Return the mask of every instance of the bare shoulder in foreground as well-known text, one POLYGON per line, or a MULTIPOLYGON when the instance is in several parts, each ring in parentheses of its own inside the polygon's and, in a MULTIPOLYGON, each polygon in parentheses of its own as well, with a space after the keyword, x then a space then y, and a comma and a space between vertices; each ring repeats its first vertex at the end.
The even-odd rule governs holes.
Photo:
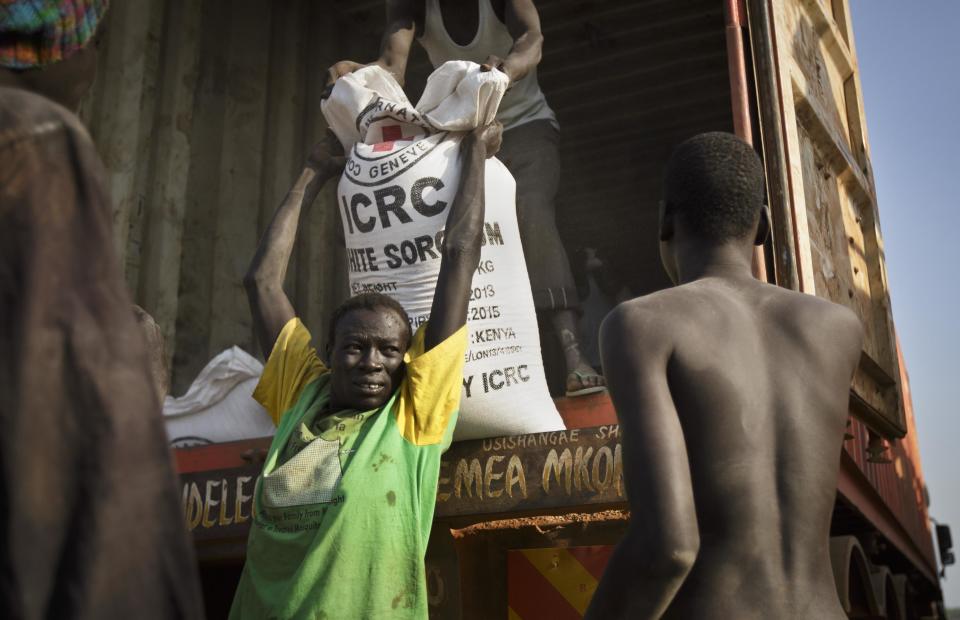
POLYGON ((631 336, 654 342, 666 339, 682 340, 685 335, 702 334, 711 321, 721 320, 717 313, 725 309, 743 311, 743 318, 758 322, 751 331, 757 331, 763 322, 768 322, 790 337, 807 340, 812 344, 825 340, 838 348, 859 350, 863 330, 860 320, 854 312, 847 307, 810 294, 801 293, 748 278, 705 277, 621 303, 607 316, 604 329, 612 334, 626 330, 631 336))

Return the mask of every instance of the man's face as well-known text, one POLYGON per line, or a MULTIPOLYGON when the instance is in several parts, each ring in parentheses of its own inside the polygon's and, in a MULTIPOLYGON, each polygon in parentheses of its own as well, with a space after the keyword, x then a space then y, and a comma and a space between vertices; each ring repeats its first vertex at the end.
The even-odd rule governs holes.
POLYGON ((403 360, 407 347, 407 328, 402 318, 394 311, 387 309, 368 310, 359 309, 347 313, 337 323, 333 345, 330 351, 332 405, 337 408, 351 408, 363 411, 377 408, 385 403, 402 380, 404 368, 403 360))

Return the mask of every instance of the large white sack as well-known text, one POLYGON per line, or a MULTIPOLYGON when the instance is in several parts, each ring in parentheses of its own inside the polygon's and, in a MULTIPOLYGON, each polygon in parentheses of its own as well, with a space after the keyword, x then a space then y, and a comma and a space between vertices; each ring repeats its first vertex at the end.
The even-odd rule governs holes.
POLYGON ((166 397, 163 408, 164 419, 170 444, 179 447, 216 443, 268 436, 274 433, 275 427, 267 411, 251 397, 264 368, 260 362, 237 346, 233 346, 217 355, 203 368, 186 393, 180 397, 166 397))
MULTIPOLYGON (((409 314, 414 330, 428 319, 440 263, 443 229, 460 181, 460 143, 466 131, 493 121, 508 80, 501 72, 482 72, 476 63, 451 61, 438 68, 429 78, 420 103, 414 108, 391 75, 378 67, 367 67, 339 79, 322 108, 330 126, 343 143, 349 158, 338 187, 338 203, 346 242, 351 293, 382 292, 396 298, 409 314)), ((559 430, 565 427, 549 394, 543 370, 536 316, 517 225, 514 178, 499 160, 489 159, 485 171, 485 233, 480 267, 474 277, 468 316, 469 341, 459 422, 454 437, 464 439, 559 430)))

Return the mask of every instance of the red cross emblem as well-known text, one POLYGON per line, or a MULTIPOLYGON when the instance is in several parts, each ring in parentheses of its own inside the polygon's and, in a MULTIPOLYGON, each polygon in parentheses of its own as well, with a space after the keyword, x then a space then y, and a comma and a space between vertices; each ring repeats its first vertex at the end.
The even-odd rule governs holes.
POLYGON ((382 142, 375 144, 372 150, 375 152, 387 152, 393 149, 396 142, 405 141, 412 141, 414 137, 404 137, 401 125, 393 125, 391 126, 384 126, 381 128, 382 132, 382 142))

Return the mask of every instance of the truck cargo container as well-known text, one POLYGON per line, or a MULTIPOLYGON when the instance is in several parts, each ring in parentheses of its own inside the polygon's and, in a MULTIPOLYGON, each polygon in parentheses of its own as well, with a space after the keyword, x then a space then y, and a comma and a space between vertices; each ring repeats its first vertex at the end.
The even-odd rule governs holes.
MULTIPOLYGON (((669 285, 658 258, 656 227, 662 168, 673 146, 699 131, 732 131, 754 145, 764 162, 774 235, 755 257, 756 276, 778 285, 829 299, 854 309, 865 325, 866 341, 850 394, 850 426, 840 463, 840 476, 832 524, 831 555, 840 600, 851 618, 925 618, 942 616, 942 604, 907 376, 894 329, 849 6, 844 0, 544 0, 538 2, 545 41, 539 81, 561 124, 562 185, 558 200, 558 224, 581 281, 588 277, 581 257, 590 249, 605 261, 604 288, 613 297, 646 294, 669 285)), ((384 17, 381 0, 128 0, 111 7, 97 83, 82 112, 109 170, 117 241, 136 301, 154 315, 166 338, 174 392, 180 394, 209 359, 234 344, 260 356, 241 282, 259 235, 312 145, 325 129, 319 103, 327 66, 341 59, 372 60, 378 52, 384 17)), ((443 460, 435 526, 427 561, 431 618, 580 618, 612 549, 629 520, 623 489, 618 425, 607 395, 556 400, 569 429, 553 433, 457 442, 443 460)), ((196 543, 210 618, 225 617, 242 564, 254 484, 269 437, 176 450, 185 518, 196 543)), ((321 350, 329 313, 346 295, 346 271, 333 188, 327 188, 305 219, 286 288, 321 350)), ((425 54, 415 45, 406 85, 414 101, 430 69, 425 54)), ((561 350, 542 332, 545 361, 551 369, 561 350)))

